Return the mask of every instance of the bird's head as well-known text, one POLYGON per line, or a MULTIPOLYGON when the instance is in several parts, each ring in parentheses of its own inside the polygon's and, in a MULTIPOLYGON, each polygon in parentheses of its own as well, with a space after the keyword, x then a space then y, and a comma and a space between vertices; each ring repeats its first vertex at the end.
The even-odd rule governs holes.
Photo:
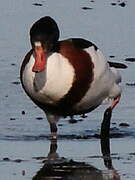
POLYGON ((32 69, 33 72, 40 72, 44 70, 45 69, 46 61, 47 57, 49 52, 52 52, 56 45, 59 38, 59 31, 58 27, 56 23, 51 17, 47 16, 40 19, 33 24, 30 30, 30 39, 33 51, 33 54, 35 59, 35 63, 32 69))

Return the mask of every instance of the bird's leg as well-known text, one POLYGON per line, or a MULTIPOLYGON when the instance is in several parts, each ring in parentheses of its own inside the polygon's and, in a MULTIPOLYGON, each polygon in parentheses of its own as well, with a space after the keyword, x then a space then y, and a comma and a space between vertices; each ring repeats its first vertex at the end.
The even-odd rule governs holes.
POLYGON ((57 139, 57 127, 56 123, 50 123, 50 127, 51 135, 51 139, 55 139, 53 140, 57 139))
POLYGON ((59 118, 60 117, 54 114, 51 114, 47 112, 46 114, 48 122, 49 122, 50 126, 51 135, 51 139, 55 139, 53 140, 57 139, 57 125, 56 125, 58 121, 59 118))
POLYGON ((101 131, 100 136, 102 139, 109 138, 110 134, 109 135, 110 128, 110 124, 112 113, 112 111, 117 104, 119 103, 120 97, 116 97, 118 98, 114 98, 112 102, 109 106, 104 113, 104 117, 101 125, 101 131))

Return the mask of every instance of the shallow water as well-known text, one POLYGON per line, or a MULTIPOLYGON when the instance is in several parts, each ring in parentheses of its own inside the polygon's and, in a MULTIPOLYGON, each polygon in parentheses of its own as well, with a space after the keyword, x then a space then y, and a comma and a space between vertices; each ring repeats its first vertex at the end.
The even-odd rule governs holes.
MULTIPOLYGON (((40 17, 45 15, 49 15, 55 18, 61 30, 61 39, 71 37, 82 37, 92 41, 100 47, 107 57, 114 56, 110 58, 112 61, 123 62, 128 65, 128 69, 121 71, 123 79, 122 83, 123 95, 119 104, 113 112, 111 131, 112 138, 111 141, 111 155, 113 167, 119 175, 122 180, 130 179, 134 180, 135 148, 135 123, 134 119, 135 111, 135 86, 126 85, 135 83, 134 74, 135 63, 123 61, 125 58, 134 57, 134 46, 135 38, 134 33, 135 29, 134 16, 134 8, 135 4, 134 0, 126 1, 124 7, 119 4, 123 2, 105 0, 92 2, 87 0, 83 1, 77 0, 72 1, 54 0, 40 1, 28 0, 30 1, 20 0, 21 1, 13 0, 2 1, 0 8, 0 65, 1 69, 0 74, 0 92, 1 96, 0 107, 0 166, 1 180, 15 179, 20 180, 32 179, 44 164, 43 161, 33 157, 47 157, 50 148, 49 133, 49 127, 43 112, 33 104, 25 94, 20 84, 19 75, 19 70, 21 62, 26 53, 30 48, 28 31, 32 23, 40 17), (130 126, 120 126, 120 123, 126 123, 130 126), (89 7, 89 9, 82 7, 89 7)), ((100 132, 100 126, 103 114, 107 104, 103 104, 93 112, 89 113, 85 119, 78 116, 75 117, 78 121, 74 124, 69 123, 68 118, 59 120, 59 138, 57 151, 59 156, 69 160, 71 159, 78 162, 84 162, 97 168, 101 174, 112 174, 112 172, 108 171, 104 164, 101 151, 100 142, 98 136, 100 132)))

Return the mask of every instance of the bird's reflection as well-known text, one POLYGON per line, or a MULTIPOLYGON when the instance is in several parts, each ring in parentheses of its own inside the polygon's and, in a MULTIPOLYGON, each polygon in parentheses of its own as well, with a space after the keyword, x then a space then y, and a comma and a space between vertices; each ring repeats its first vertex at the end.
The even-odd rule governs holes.
POLYGON ((63 158, 58 155, 57 150, 57 141, 52 140, 50 145, 50 149, 47 157, 44 161, 43 163, 44 163, 43 167, 41 168, 33 178, 33 180, 120 180, 120 177, 115 169, 113 168, 112 161, 110 154, 110 142, 109 138, 105 138, 107 139, 101 139, 101 149, 103 157, 104 163, 108 170, 106 171, 104 171, 100 170, 93 166, 84 162, 79 162, 72 160, 68 160, 67 158, 63 158))
POLYGON ((111 156, 110 153, 110 139, 108 138, 103 138, 103 140, 101 137, 101 150, 103 157, 105 167, 109 170, 104 174, 103 172, 103 177, 106 177, 102 179, 109 180, 120 180, 120 177, 116 169, 113 167, 112 162, 111 156))

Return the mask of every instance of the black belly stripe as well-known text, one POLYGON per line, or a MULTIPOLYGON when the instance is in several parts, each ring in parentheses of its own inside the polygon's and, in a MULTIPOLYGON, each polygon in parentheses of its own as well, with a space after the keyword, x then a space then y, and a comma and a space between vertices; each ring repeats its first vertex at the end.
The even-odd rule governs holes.
POLYGON ((70 41, 61 41, 59 52, 65 57, 69 60, 69 62, 73 67, 75 71, 75 75, 73 83, 71 88, 66 95, 62 98, 60 100, 58 103, 58 104, 62 109, 64 111, 71 113, 73 109, 72 108, 76 103, 80 102, 90 87, 90 85, 93 80, 93 71, 94 65, 92 62, 90 55, 84 50, 75 48, 70 41))

